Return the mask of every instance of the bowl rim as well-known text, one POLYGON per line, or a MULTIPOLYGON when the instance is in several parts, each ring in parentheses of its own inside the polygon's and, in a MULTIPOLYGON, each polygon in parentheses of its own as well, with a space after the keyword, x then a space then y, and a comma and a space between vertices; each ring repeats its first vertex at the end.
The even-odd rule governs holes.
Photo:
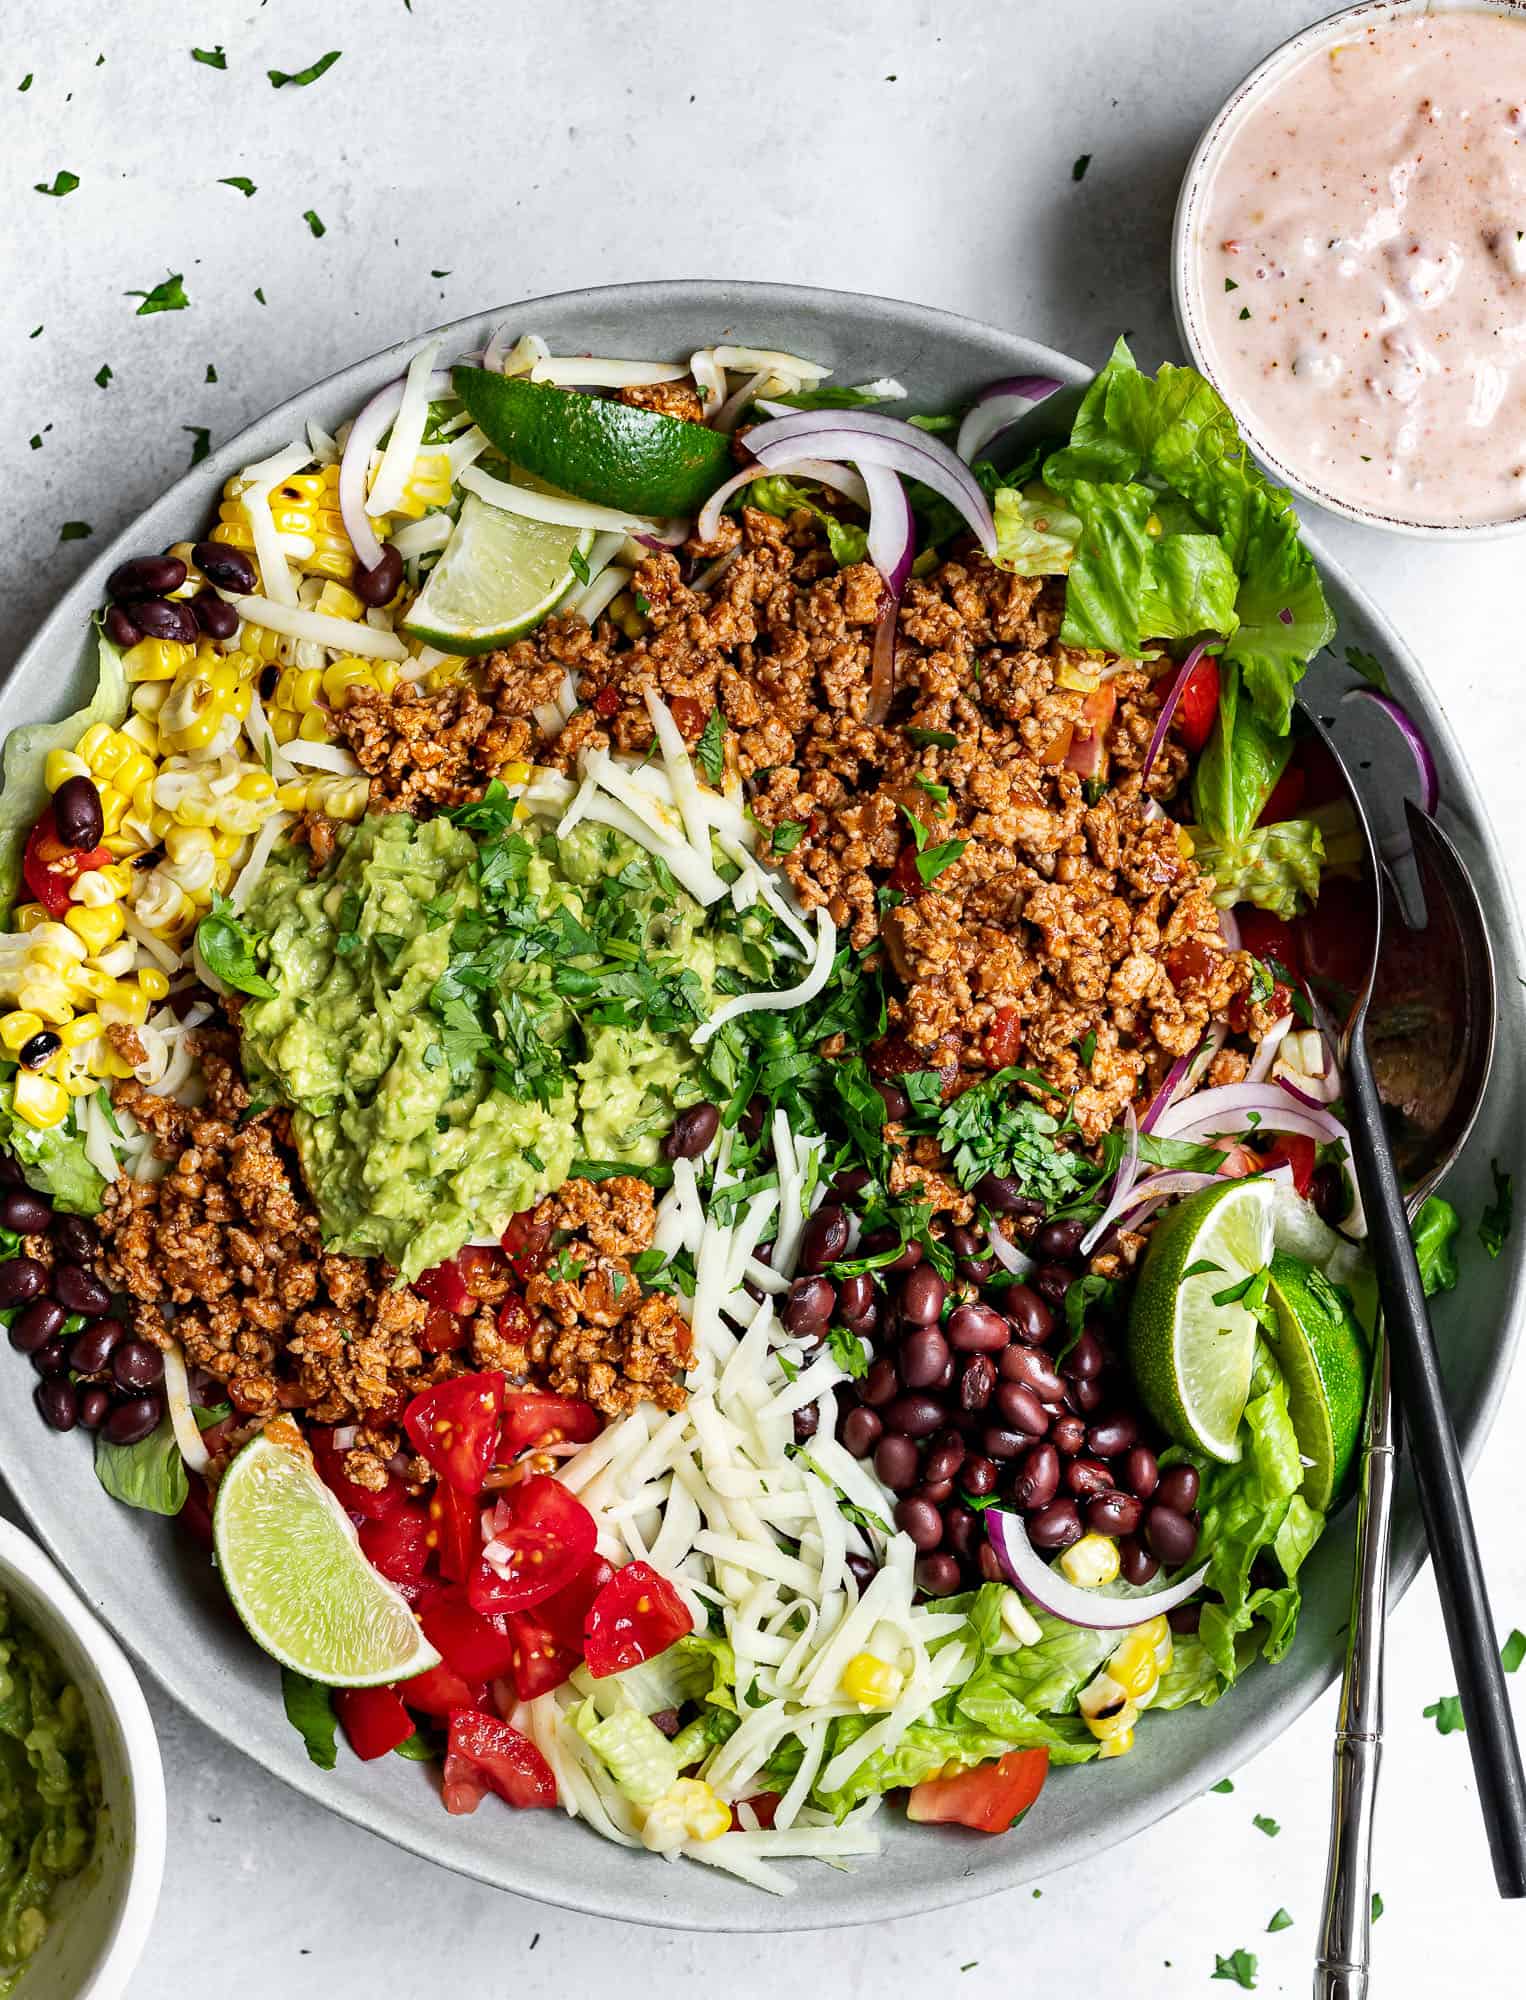
MULTIPOLYGON (((876 319, 935 354, 940 342, 952 343, 963 365, 988 359, 992 374, 1051 372, 1071 388, 1092 379, 1093 369, 1037 341, 970 316, 882 296, 777 283, 678 279, 574 289, 480 310, 393 343, 306 386, 246 426, 201 465, 182 475, 102 549, 38 627, 11 674, 36 679, 39 666, 77 657, 110 568, 141 543, 145 517, 203 509, 225 481, 281 428, 302 425, 310 409, 343 395, 353 408, 402 371, 420 346, 440 336, 469 348, 505 318, 592 318, 613 313, 626 327, 676 311, 688 322, 722 328, 779 317, 857 332, 876 319)), ((205 1656, 144 1647, 145 1665, 168 1694, 213 1732, 314 1803, 416 1855, 507 1891, 587 1914, 676 1929, 767 1932, 838 1928, 952 1906, 1030 1882, 1081 1857, 1078 1843, 1035 1864, 1015 1853, 1006 1868, 985 1873, 969 1865, 957 1844, 926 1871, 911 1898, 891 1867, 864 1871, 824 1915, 813 1895, 779 1900, 739 1885, 724 1914, 663 1891, 674 1879, 659 1872, 638 1895, 601 1879, 595 1849, 585 1870, 534 1865, 506 1846, 498 1864, 430 1839, 404 1801, 333 1788, 330 1774, 310 1765, 295 1737, 283 1757, 251 1744, 235 1727, 205 1656)), ((1501 963, 1526 967, 1526 950, 1502 852, 1476 783, 1414 653, 1368 596, 1306 530, 1308 546, 1338 594, 1416 691, 1432 740, 1461 778, 1469 834, 1500 897, 1501 963)), ((1162 1775, 1145 1811, 1130 1804, 1087 1827, 1087 1855, 1142 1831, 1282 1734, 1339 1676, 1338 1645, 1327 1660, 1285 1666, 1263 1713, 1240 1718, 1216 1768, 1162 1775)), ((1526 1256, 1513 1258, 1496 1355, 1470 1398, 1463 1462, 1471 1468, 1493 1424, 1522 1330, 1526 1256)), ((1395 1605, 1425 1561, 1423 1536, 1411 1501, 1395 1533, 1390 1602, 1395 1605)), ((34 1483, 12 1488, 45 1543, 68 1546, 67 1518, 51 1511, 34 1483)), ((139 1628, 130 1603, 113 1598, 101 1611, 129 1637, 139 1628)), ((1526 1002, 1504 994, 1526 1029, 1526 1002)))
POLYGON ((118 1641, 82 1600, 70 1580, 35 1539, 7 1520, 0 1519, 0 1586, 13 1576, 31 1585, 89 1660, 100 1692, 119 1725, 126 1754, 131 1812, 127 1841, 127 1885, 110 1932, 101 1943, 89 1980, 75 2000, 118 2000, 143 1955, 159 1903, 167 1846, 167 1803, 162 1758, 154 1722, 138 1677, 118 1641))
POLYGON ((1177 330, 1194 368, 1213 384, 1229 406, 1252 453, 1277 480, 1334 515, 1386 532, 1429 542, 1484 542, 1526 534, 1526 510, 1503 521, 1424 521, 1347 500, 1296 469, 1263 442, 1253 416, 1229 396, 1210 362, 1208 340, 1200 327, 1193 247, 1197 221, 1220 150, 1240 118, 1301 57, 1367 19, 1457 12, 1490 13, 1518 21, 1526 32, 1526 0, 1359 0, 1297 30, 1268 52, 1234 87, 1199 136, 1184 173, 1173 218, 1170 256, 1173 309, 1177 330))

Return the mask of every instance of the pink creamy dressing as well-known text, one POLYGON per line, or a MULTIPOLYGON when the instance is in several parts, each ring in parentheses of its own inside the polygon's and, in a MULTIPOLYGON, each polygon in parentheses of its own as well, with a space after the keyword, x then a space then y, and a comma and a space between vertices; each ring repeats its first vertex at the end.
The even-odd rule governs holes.
POLYGON ((1526 516, 1526 20, 1465 9, 1428 17, 1390 18, 1309 52, 1257 99, 1223 145, 1200 211, 1195 253, 1198 308, 1208 369, 1254 441, 1299 478, 1341 500, 1417 523, 1482 523, 1526 516))

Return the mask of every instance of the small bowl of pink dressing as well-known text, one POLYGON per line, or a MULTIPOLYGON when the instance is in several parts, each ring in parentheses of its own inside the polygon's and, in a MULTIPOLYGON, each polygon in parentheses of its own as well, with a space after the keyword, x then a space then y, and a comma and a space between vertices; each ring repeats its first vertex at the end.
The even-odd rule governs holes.
POLYGON ((1278 479, 1331 511, 1370 525, 1428 538, 1483 538, 1526 528, 1526 0, 1367 0, 1291 37, 1244 80, 1207 128, 1191 160, 1174 219, 1173 280, 1179 330, 1195 365, 1225 397, 1254 453, 1278 479))

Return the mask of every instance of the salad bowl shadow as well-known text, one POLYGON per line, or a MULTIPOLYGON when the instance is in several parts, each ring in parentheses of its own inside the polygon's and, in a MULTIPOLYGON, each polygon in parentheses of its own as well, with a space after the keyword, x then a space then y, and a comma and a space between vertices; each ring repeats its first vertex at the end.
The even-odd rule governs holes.
MULTIPOLYGON (((883 1854, 852 1872, 795 1864, 796 1894, 781 1901, 701 1866, 660 1867, 650 1854, 610 1846, 557 1812, 508 1813, 488 1802, 472 1817, 447 1817, 428 1766, 343 1758, 331 1773, 315 1769, 283 1715, 276 1669, 238 1630, 205 1559, 157 1518, 111 1505, 97 1487, 88 1458, 22 1413, 6 1435, 6 1473, 35 1528, 95 1607, 176 1700, 285 1783, 398 1845, 502 1889, 597 1915, 706 1931, 806 1929, 869 1922, 935 1909, 1026 1883, 1136 1833, 1203 1791, 1280 1734, 1340 1673, 1354 1539, 1354 1509, 1335 1518, 1304 1571, 1304 1612, 1295 1644, 1279 1667, 1257 1666, 1215 1707, 1150 1718, 1129 1758, 1059 1772, 1018 1832, 1001 1838, 911 1825, 886 1811, 883 1854)), ((720 338, 790 349, 823 361, 847 383, 894 375, 910 389, 910 409, 944 410, 997 378, 1038 373, 1078 386, 1091 370, 1021 336, 915 304, 786 286, 674 281, 571 292, 459 321, 440 330, 447 354, 477 350, 506 317, 566 350, 659 357, 720 338)), ((127 555, 188 537, 213 515, 224 479, 298 435, 310 418, 330 432, 406 366, 420 335, 307 389, 233 439, 174 486, 90 566, 41 627, 0 693, 0 730, 66 712, 90 689, 89 624, 110 569, 127 555)), ((1430 743, 1440 772, 1443 820, 1478 882, 1499 964, 1502 1047, 1526 1036, 1526 961, 1505 868, 1474 782, 1416 660, 1381 614, 1315 545, 1344 647, 1371 652, 1430 743)), ((1526 1282, 1526 1253, 1519 1233, 1495 1261, 1465 1247, 1461 1287, 1436 1303, 1436 1323, 1465 1459, 1477 1458, 1507 1379, 1526 1282)), ((1369 784, 1379 836, 1403 794, 1410 758, 1384 720, 1338 698, 1353 678, 1330 652, 1316 661, 1303 690, 1369 784)), ((1469 1147, 1444 1192, 1475 1214, 1489 1197, 1489 1161, 1526 1173, 1526 1080, 1509 1064, 1500 1065, 1469 1147)), ((1394 1554, 1394 1594, 1412 1583, 1423 1559, 1423 1535, 1412 1485, 1400 1490, 1394 1554)))

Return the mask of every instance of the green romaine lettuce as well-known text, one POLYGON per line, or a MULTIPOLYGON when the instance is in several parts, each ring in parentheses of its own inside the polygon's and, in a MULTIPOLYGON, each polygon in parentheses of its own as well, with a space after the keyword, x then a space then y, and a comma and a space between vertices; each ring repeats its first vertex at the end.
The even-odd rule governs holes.
POLYGON ((783 476, 775 475, 754 481, 745 491, 746 503, 781 518, 801 508, 807 510, 821 522, 826 531, 831 552, 840 568, 865 561, 867 553, 867 528, 841 519, 823 507, 807 485, 783 476))
POLYGON ((13 1106, 15 1069, 0 1078, 0 1145, 13 1153, 30 1186, 51 1198, 57 1209, 92 1216, 100 1210, 104 1194, 104 1181, 86 1157, 83 1134, 78 1128, 76 1111, 62 1125, 40 1131, 15 1115, 13 1106))
POLYGON ((1018 575, 1059 575, 1068 572, 1084 527, 1080 515, 1070 510, 1058 495, 1038 481, 1023 487, 1001 486, 992 498, 999 562, 1002 567, 1018 575))
POLYGON ((681 1768, 673 1743, 643 1714, 631 1708, 602 1719, 590 1701, 579 1708, 574 1719, 578 1731, 603 1762, 621 1793, 640 1809, 650 1808, 677 1780, 681 1768))
POLYGON ((102 1432, 96 1437, 95 1470, 100 1483, 111 1496, 126 1505, 167 1516, 177 1515, 188 1497, 189 1487, 185 1464, 167 1415, 153 1432, 132 1446, 113 1445, 102 1432))
POLYGON ((1189 826, 1196 862, 1202 872, 1215 878, 1214 904, 1223 910, 1246 900, 1289 921, 1298 913, 1301 896, 1308 904, 1317 900, 1325 849, 1320 827, 1311 820, 1296 820, 1255 827, 1238 849, 1217 844, 1205 828, 1189 826))
POLYGON ((1454 1288, 1458 1281, 1456 1242, 1460 1227, 1460 1218, 1455 1208, 1441 1197, 1432 1195, 1423 1203, 1412 1224, 1412 1235, 1424 1291, 1427 1297, 1454 1288))
POLYGON ((1193 771, 1192 796, 1195 819, 1212 841, 1231 852, 1241 849, 1249 838, 1290 756, 1291 744, 1285 735, 1278 736, 1248 701, 1242 702, 1238 674, 1222 673, 1218 716, 1212 733, 1193 771))

